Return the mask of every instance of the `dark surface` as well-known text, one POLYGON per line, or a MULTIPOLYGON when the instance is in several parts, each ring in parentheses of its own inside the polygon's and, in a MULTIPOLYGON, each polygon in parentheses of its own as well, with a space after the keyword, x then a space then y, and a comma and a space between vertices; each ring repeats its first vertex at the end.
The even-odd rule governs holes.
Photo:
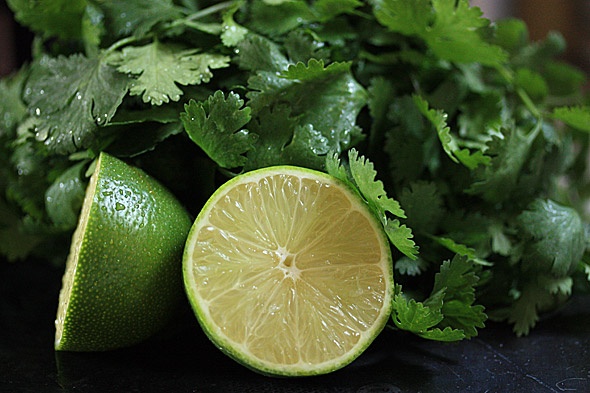
POLYGON ((202 334, 187 307, 170 329, 146 343, 127 349, 104 353, 54 353, 53 348, 53 325, 61 279, 61 269, 34 262, 19 262, 12 264, 0 260, 0 392, 304 392, 353 392, 357 393, 418 392, 590 392, 590 297, 576 297, 560 312, 542 320, 530 336, 516 339, 507 325, 488 324, 477 338, 453 344, 429 342, 399 332, 385 331, 361 357, 344 369, 325 376, 304 378, 270 378, 252 372, 223 355, 202 334))

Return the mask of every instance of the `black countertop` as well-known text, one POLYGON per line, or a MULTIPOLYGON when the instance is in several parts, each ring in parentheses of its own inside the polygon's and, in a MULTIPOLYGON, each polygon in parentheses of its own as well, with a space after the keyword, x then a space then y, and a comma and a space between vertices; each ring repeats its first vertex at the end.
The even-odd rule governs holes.
POLYGON ((61 269, 34 262, 7 263, 0 260, 0 392, 286 392, 351 392, 358 393, 443 392, 590 392, 590 296, 574 297, 565 308, 542 320, 528 337, 516 338, 508 325, 489 323, 476 338, 456 343, 441 343, 426 341, 402 332, 384 331, 365 353, 346 368, 325 376, 298 378, 274 378, 262 376, 243 367, 221 353, 202 334, 188 307, 171 328, 145 343, 126 349, 102 353, 54 353, 53 348, 53 325, 61 279, 61 269))

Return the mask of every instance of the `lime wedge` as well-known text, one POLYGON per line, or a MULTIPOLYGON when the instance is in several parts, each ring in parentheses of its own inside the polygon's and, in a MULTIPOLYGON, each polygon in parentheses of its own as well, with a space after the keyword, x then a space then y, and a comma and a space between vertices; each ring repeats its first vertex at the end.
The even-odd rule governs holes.
POLYGON ((88 185, 77 228, 74 233, 63 279, 56 319, 55 349, 65 351, 95 351, 108 350, 132 345, 148 338, 164 326, 176 311, 176 305, 183 299, 181 262, 183 248, 191 223, 188 213, 168 190, 144 172, 102 152, 96 163, 96 167, 88 185))
POLYGON ((389 244, 381 225, 358 194, 342 182, 324 173, 290 166, 279 166, 252 171, 229 180, 214 193, 196 219, 188 236, 183 259, 183 271, 185 288, 197 319, 207 335, 226 354, 248 367, 265 374, 291 376, 325 374, 349 364, 363 352, 383 329, 390 315, 393 289, 393 271, 389 244))

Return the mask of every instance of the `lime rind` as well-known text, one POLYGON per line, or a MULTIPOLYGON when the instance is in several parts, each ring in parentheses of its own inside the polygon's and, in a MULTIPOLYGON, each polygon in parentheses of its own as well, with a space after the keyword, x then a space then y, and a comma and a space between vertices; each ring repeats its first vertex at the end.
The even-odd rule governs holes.
POLYGON ((167 324, 174 314, 183 297, 181 261, 183 248, 191 223, 188 213, 167 189, 144 172, 125 163, 105 153, 101 153, 88 186, 77 228, 74 233, 63 279, 56 319, 55 349, 69 351, 104 351, 133 345, 148 338, 167 324))

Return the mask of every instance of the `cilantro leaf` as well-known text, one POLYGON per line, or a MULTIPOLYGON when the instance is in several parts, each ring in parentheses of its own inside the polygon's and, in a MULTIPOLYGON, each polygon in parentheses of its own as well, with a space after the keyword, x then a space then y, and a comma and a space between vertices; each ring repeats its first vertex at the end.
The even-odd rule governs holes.
POLYGON ((245 166, 245 170, 281 164, 299 165, 318 169, 322 168, 325 161, 324 155, 328 153, 327 139, 314 129, 311 123, 303 126, 298 124, 297 119, 292 117, 290 113, 290 108, 284 105, 279 105, 272 108, 265 108, 249 125, 250 131, 259 136, 257 142, 247 154, 248 161, 245 166))
POLYGON ((475 274, 473 264, 465 257, 457 255, 452 260, 443 262, 439 272, 435 275, 435 279, 432 294, 436 294, 440 291, 444 291, 444 298, 442 307, 442 311, 444 318, 441 322, 441 326, 449 326, 455 329, 459 329, 463 331, 466 337, 472 337, 477 335, 477 328, 484 328, 484 323, 487 318, 482 305, 474 305, 475 299, 475 288, 480 278, 475 274))
POLYGON ((387 196, 383 183, 379 180, 375 180, 376 174, 373 163, 363 156, 359 156, 357 150, 353 148, 348 151, 348 168, 338 165, 338 160, 334 155, 328 161, 327 167, 328 173, 342 180, 353 184, 360 194, 366 201, 376 216, 382 224, 386 234, 393 245, 401 252, 409 258, 413 259, 417 258, 418 251, 417 247, 412 239, 413 235, 411 229, 404 225, 402 225, 398 219, 391 219, 389 215, 405 218, 405 214, 399 203, 394 199, 387 196))
POLYGON ((223 24, 222 31, 220 37, 224 45, 230 47, 236 46, 240 42, 243 40, 248 32, 248 29, 236 23, 234 19, 234 14, 239 8, 240 3, 236 1, 236 4, 223 14, 222 19, 223 24))
POLYGON ((472 154, 467 148, 461 149, 459 146, 458 141, 451 133, 450 128, 447 124, 447 114, 440 110, 430 109, 427 101, 418 95, 414 95, 414 102, 421 112, 432 124, 436 130, 443 148, 448 157, 451 158, 454 162, 461 163, 470 169, 474 169, 481 165, 489 165, 490 159, 479 150, 472 154))
POLYGON ((36 33, 46 37, 57 37, 66 39, 71 38, 75 39, 80 38, 82 27, 81 21, 87 4, 87 0, 43 0, 39 1, 21 0, 8 0, 7 3, 14 13, 16 20, 36 33))
POLYGON ((28 73, 23 70, 11 77, 0 80, 0 140, 12 138, 15 134, 17 126, 24 120, 27 115, 27 109, 21 98, 23 87, 28 73))
POLYGON ((518 127, 512 126, 509 128, 501 130, 501 135, 493 135, 491 141, 488 142, 488 149, 485 154, 491 158, 491 165, 479 169, 475 174, 475 181, 466 192, 472 194, 478 195, 491 202, 500 202, 509 198, 518 186, 522 169, 526 162, 533 142, 539 130, 530 131, 528 134, 518 127))
POLYGON ((270 36, 285 34, 304 24, 317 23, 327 23, 339 15, 351 13, 364 4, 359 0, 318 0, 310 4, 304 0, 290 0, 288 1, 265 1, 253 2, 252 9, 253 28, 257 31, 270 36))
POLYGON ((404 225, 397 219, 390 219, 388 218, 384 225, 385 232, 391 243, 401 252, 410 259, 416 259, 418 254, 418 247, 412 239, 413 235, 411 228, 404 225))
POLYGON ((562 121, 568 125, 581 131, 590 132, 590 106, 575 106, 573 107, 558 107, 553 110, 552 117, 562 121))
POLYGON ((62 173, 47 190, 45 194, 45 204, 48 216, 56 227, 68 230, 74 229, 78 221, 78 215, 81 208, 85 193, 86 187, 81 178, 86 162, 81 162, 71 167, 62 173))
POLYGON ((276 2, 257 1, 253 2, 251 9, 253 22, 252 26, 254 30, 270 36, 280 35, 289 32, 303 23, 315 20, 316 16, 311 7, 303 0, 293 0, 291 1, 280 1, 276 2))
POLYGON ((407 218, 398 201, 392 198, 388 197, 383 185, 382 181, 375 179, 377 173, 374 169, 373 163, 363 156, 359 156, 357 150, 353 148, 348 153, 350 170, 352 178, 362 194, 365 198, 382 223, 387 223, 388 213, 401 218, 407 218))
POLYGON ((61 56, 56 58, 43 57, 32 66, 30 76, 25 87, 24 99, 37 127, 37 138, 45 143, 50 150, 60 154, 67 154, 90 146, 95 138, 99 124, 105 124, 112 118, 127 92, 127 78, 105 63, 101 57, 87 58, 79 53, 68 57, 61 56))
POLYGON ((339 15, 344 14, 350 14, 363 5, 363 2, 360 0, 317 0, 313 5, 315 11, 318 16, 318 20, 322 22, 328 21, 339 15))
POLYGON ((434 241, 449 250, 458 255, 468 258, 468 260, 475 262, 482 265, 490 265, 490 263, 478 257, 474 248, 465 245, 457 242, 453 239, 449 237, 437 236, 430 236, 434 241))
POLYGON ((426 35, 427 28, 432 22, 434 16, 431 4, 431 0, 418 0, 410 2, 399 0, 379 0, 372 1, 374 9, 373 11, 378 22, 379 22, 393 31, 406 35, 415 35, 422 36, 426 35))
POLYGON ((393 31, 406 35, 413 35, 421 37, 438 58, 458 63, 476 62, 486 65, 495 65, 506 61, 507 55, 500 47, 489 43, 482 37, 481 30, 489 24, 489 20, 482 17, 482 13, 479 8, 470 6, 468 0, 424 0, 414 1, 392 0, 373 0, 374 13, 377 21, 393 31))
POLYGON ((398 198, 407 216, 405 223, 415 231, 421 233, 436 233, 439 222, 445 213, 442 198, 437 189, 435 183, 426 181, 416 181, 409 184, 409 186, 403 189, 398 198))
MULTIPOLYGON (((280 46, 265 37, 253 34, 249 34, 237 44, 237 51, 238 55, 236 61, 241 68, 247 70, 255 72, 259 76, 266 77, 266 73, 270 72, 274 73, 282 71, 288 67, 289 61, 282 51, 280 46)), ((256 76, 251 76, 251 78, 256 78, 256 76)))
POLYGON ((575 95, 586 82, 587 80, 585 73, 574 66, 564 62, 555 60, 550 60, 545 63, 542 72, 542 74, 546 82, 551 95, 560 96, 564 96, 575 95))
POLYGON ((500 47, 490 44, 483 39, 481 29, 489 25, 489 20, 483 17, 483 13, 478 7, 471 7, 468 0, 431 0, 436 14, 435 21, 424 38, 430 47, 440 58, 459 63, 475 62, 485 65, 495 65, 503 62, 507 59, 507 55, 500 47))
POLYGON ((451 328, 449 325, 442 330, 436 326, 440 324, 444 318, 442 311, 444 291, 438 293, 433 295, 424 302, 419 302, 414 299, 408 299, 403 294, 400 285, 396 285, 396 288, 393 303, 392 319, 395 325, 400 329, 411 332, 423 338, 438 341, 458 341, 466 337, 462 330, 451 328))
POLYGON ((338 153, 333 152, 326 156, 325 171, 329 174, 337 178, 346 183, 350 184, 352 188, 356 190, 356 187, 352 178, 349 172, 345 166, 341 164, 338 153))
POLYGON ((174 4, 173 0, 127 0, 123 2, 116 0, 105 0, 98 3, 106 17, 105 24, 115 37, 123 37, 131 35, 139 38, 143 37, 158 24, 174 20, 180 18, 183 14, 182 10, 174 4))
POLYGON ((188 135, 207 155, 221 167, 229 169, 243 166, 248 159, 243 155, 253 148, 258 136, 243 128, 250 120, 250 108, 244 106, 244 102, 237 94, 230 92, 226 97, 222 91, 217 91, 205 101, 199 102, 191 100, 185 106, 185 111, 180 114, 181 120, 188 135))
POLYGON ((549 87, 543 76, 539 73, 531 69, 523 67, 516 70, 514 82, 516 86, 523 89, 532 100, 536 102, 545 99, 549 93, 549 87))
POLYGON ((6 257, 8 261, 14 261, 26 258, 39 244, 44 238, 42 234, 27 233, 24 228, 19 211, 12 205, 7 202, 4 198, 0 197, 0 254, 6 257))
POLYGON ((573 273, 581 260, 585 250, 585 233, 581 218, 574 209, 560 205, 551 200, 537 199, 523 212, 517 218, 526 240, 526 253, 523 259, 523 269, 528 270, 551 273, 557 277, 562 277, 573 273))
POLYGON ((517 336, 524 336, 528 335, 530 331, 536 324, 539 319, 538 311, 550 304, 554 301, 553 296, 541 285, 535 280, 529 280, 519 294, 517 298, 511 306, 508 318, 508 322, 514 324, 513 329, 517 336))
POLYGON ((183 92, 177 85, 192 85, 209 82, 213 75, 211 69, 223 68, 229 66, 229 57, 217 54, 200 53, 195 49, 187 49, 181 45, 167 44, 155 40, 151 43, 141 46, 129 46, 109 57, 109 63, 116 66, 119 72, 136 76, 135 81, 131 82, 129 91, 131 95, 141 95, 143 102, 155 105, 160 105, 173 101, 178 101, 183 92))
POLYGON ((356 119, 361 109, 366 104, 366 93, 364 89, 353 77, 350 70, 351 63, 333 63, 325 67, 323 62, 311 58, 307 64, 299 63, 291 65, 280 73, 272 72, 259 72, 248 80, 249 91, 246 96, 250 99, 248 104, 255 115, 264 108, 276 105, 291 105, 292 115, 298 118, 299 124, 303 125, 310 124, 327 139, 330 149, 339 152, 349 147, 356 138, 360 138, 361 132, 356 123, 356 119))
POLYGON ((408 257, 404 256, 395 262, 395 268, 399 273, 403 275, 414 276, 420 275, 422 273, 427 269, 428 265, 424 260, 420 258, 412 259, 408 257))

